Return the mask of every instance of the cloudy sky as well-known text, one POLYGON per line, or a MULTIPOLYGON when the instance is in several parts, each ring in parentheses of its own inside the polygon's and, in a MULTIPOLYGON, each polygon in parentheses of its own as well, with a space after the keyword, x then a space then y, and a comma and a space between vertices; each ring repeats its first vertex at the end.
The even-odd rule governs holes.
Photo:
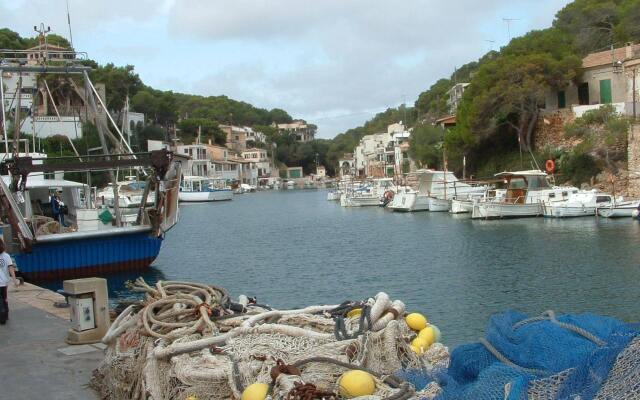
MULTIPOLYGON (((349 128, 360 125, 376 113, 405 102, 412 105, 419 93, 441 77, 450 75, 455 67, 478 58, 492 47, 496 49, 505 44, 509 37, 504 18, 517 18, 511 24, 511 36, 549 26, 555 13, 570 0, 407 0, 394 2, 386 0, 69 0, 74 46, 100 63, 113 62, 118 65, 133 64, 145 83, 159 89, 204 95, 224 95, 265 108, 282 107, 295 117, 304 118, 319 125, 319 137, 329 138, 349 128)), ((68 37, 65 0, 0 0, 0 27, 7 27, 24 35, 32 35, 34 25, 44 22, 56 33, 68 37)))

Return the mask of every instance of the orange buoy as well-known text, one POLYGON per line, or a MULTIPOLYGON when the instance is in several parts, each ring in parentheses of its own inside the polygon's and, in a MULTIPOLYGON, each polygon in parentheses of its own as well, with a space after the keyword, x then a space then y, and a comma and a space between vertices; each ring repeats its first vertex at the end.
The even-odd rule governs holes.
POLYGON ((556 164, 555 166, 555 161, 551 159, 550 159, 546 161, 545 166, 547 173, 551 173, 555 172, 556 164))

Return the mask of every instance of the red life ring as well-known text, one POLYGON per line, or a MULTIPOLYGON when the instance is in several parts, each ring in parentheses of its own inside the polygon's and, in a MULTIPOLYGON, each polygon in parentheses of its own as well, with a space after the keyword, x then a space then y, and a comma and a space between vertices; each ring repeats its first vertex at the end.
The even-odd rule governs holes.
POLYGON ((394 196, 394 192, 390 190, 389 190, 384 193, 384 198, 390 201, 393 200, 394 196))
POLYGON ((549 173, 553 173, 555 170, 556 165, 555 164, 554 160, 550 159, 546 161, 545 166, 547 172, 549 173))

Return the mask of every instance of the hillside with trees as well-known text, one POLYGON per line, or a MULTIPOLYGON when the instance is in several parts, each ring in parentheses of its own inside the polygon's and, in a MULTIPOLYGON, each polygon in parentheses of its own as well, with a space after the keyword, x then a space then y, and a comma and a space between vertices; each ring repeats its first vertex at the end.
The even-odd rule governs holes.
MULTIPOLYGON (((558 12, 552 26, 546 29, 535 31, 514 39, 500 50, 487 53, 480 59, 466 64, 449 77, 438 80, 427 90, 420 94, 413 109, 413 132, 411 140, 411 154, 420 165, 441 166, 442 148, 446 150, 449 167, 460 172, 462 156, 466 156, 468 170, 477 175, 486 176, 498 170, 532 167, 532 156, 539 160, 552 156, 562 159, 559 167, 567 170, 566 178, 574 176, 575 162, 588 163, 588 169, 595 173, 613 167, 595 153, 577 154, 584 148, 579 148, 570 154, 549 154, 549 149, 537 149, 533 147, 533 140, 537 127, 538 113, 545 100, 545 92, 550 88, 561 88, 580 77, 581 60, 586 54, 640 40, 640 0, 576 0, 558 12), (440 132, 431 126, 435 120, 448 114, 447 92, 456 82, 471 82, 457 111, 457 127, 446 132, 440 132)), ((364 127, 348 130, 344 135, 354 136, 362 132, 364 127)), ((353 140, 341 148, 349 152, 349 145, 355 145, 353 140)), ((345 143, 340 134, 335 140, 345 143)), ((363 126, 378 120, 377 116, 363 126)), ((388 114, 398 113, 393 108, 388 114)))

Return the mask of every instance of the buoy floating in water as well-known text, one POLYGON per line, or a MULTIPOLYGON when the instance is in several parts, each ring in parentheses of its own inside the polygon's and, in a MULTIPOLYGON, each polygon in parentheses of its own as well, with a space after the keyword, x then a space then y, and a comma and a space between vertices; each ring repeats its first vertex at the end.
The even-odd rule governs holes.
POLYGON ((339 380, 340 395, 347 398, 352 398, 362 396, 368 396, 374 394, 376 389, 375 381, 372 375, 364 371, 358 370, 350 370, 342 375, 339 380))
POLYGON ((269 385, 264 383, 255 383, 248 386, 242 393, 241 400, 264 400, 267 396, 269 388, 269 385))
POLYGON ((410 328, 415 331, 418 332, 425 328, 427 325, 427 320, 425 316, 419 313, 410 313, 405 317, 405 321, 410 328))

